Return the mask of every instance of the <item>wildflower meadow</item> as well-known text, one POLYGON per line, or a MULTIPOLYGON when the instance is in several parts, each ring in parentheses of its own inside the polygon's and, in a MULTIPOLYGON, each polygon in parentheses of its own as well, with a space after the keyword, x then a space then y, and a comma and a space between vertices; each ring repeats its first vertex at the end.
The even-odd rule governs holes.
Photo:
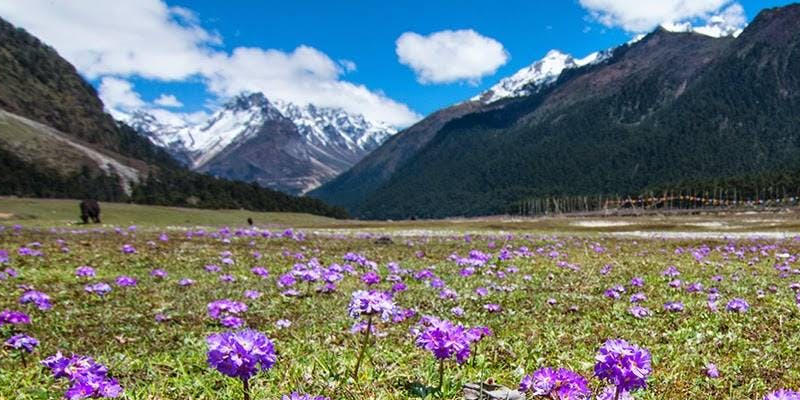
POLYGON ((632 239, 591 236, 536 235, 523 233, 403 235, 381 240, 373 233, 325 233, 288 229, 243 228, 141 229, 136 226, 85 230, 7 226, 0 233, 0 399, 105 398, 142 399, 368 399, 461 398, 464 383, 488 383, 506 386, 527 399, 800 399, 800 321, 800 240, 702 240, 632 239))

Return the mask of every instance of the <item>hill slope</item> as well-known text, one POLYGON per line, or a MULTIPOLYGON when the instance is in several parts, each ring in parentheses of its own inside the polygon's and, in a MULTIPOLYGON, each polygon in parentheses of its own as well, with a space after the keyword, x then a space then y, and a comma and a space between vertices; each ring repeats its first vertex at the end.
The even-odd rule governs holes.
POLYGON ((674 33, 659 29, 638 42, 615 49, 612 57, 602 63, 565 71, 554 85, 530 96, 510 101, 496 109, 471 113, 448 123, 358 208, 359 215, 373 218, 434 217, 502 213, 517 201, 530 196, 631 193, 651 187, 686 181, 723 179, 747 173, 767 173, 795 167, 800 159, 800 38, 800 6, 796 5, 762 12, 738 38, 712 38, 693 33, 674 33))
POLYGON ((248 184, 223 180, 188 171, 167 153, 126 125, 117 122, 106 113, 94 89, 54 50, 26 32, 0 19, 0 194, 46 197, 94 198, 111 201, 132 201, 150 204, 208 207, 242 208, 266 211, 287 211, 306 212, 341 217, 345 215, 343 210, 331 207, 315 199, 294 197, 248 184))

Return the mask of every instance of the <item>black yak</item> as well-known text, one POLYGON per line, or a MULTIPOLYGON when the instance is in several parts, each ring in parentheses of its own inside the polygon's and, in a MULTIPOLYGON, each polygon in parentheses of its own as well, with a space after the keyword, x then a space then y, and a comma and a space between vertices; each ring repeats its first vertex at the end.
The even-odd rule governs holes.
POLYGON ((100 206, 96 200, 85 200, 80 203, 81 218, 84 224, 88 223, 90 219, 95 223, 100 223, 100 206))

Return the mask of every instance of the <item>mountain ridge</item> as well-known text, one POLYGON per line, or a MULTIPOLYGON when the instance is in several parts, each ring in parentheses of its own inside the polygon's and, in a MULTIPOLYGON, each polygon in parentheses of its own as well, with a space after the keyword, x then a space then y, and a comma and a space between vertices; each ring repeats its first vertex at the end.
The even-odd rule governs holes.
POLYGON ((303 194, 329 180, 350 167, 396 132, 390 125, 368 120, 361 115, 349 113, 341 109, 303 105, 277 100, 270 100, 262 93, 243 93, 229 100, 206 120, 197 124, 171 125, 144 111, 135 111, 127 121, 138 131, 153 143, 166 149, 190 168, 223 177, 254 182, 264 186, 294 194, 303 194), (262 151, 259 159, 252 156, 253 146, 266 145, 282 148, 283 152, 262 151), (272 133, 264 126, 272 126, 287 143, 281 143, 256 137, 272 133), (295 127, 278 127, 287 122, 295 127), (230 159, 237 156, 245 158, 241 160, 230 159), (286 130, 293 130, 294 134, 286 134, 286 130), (243 145, 249 149, 240 149, 243 145))
MULTIPOLYGON (((408 156, 402 165, 355 200, 342 203, 340 195, 353 188, 335 186, 337 179, 311 193, 365 218, 442 217, 460 215, 482 215, 506 212, 514 203, 533 196, 615 193, 626 193, 696 179, 711 181, 754 171, 770 172, 793 165, 800 155, 791 133, 798 107, 794 100, 776 103, 776 99, 795 99, 799 71, 798 52, 800 5, 763 11, 740 35, 716 38, 696 32, 671 32, 661 27, 643 38, 616 48, 610 58, 595 65, 564 69, 553 83, 527 96, 499 101, 496 107, 465 113, 442 125, 423 146, 408 156), (756 138, 747 131, 764 132, 756 138), (744 71, 746 79, 736 76, 737 71, 744 71)), ((358 174, 344 174, 351 184, 360 180, 358 174)), ((406 135, 401 131, 396 140, 406 135)))

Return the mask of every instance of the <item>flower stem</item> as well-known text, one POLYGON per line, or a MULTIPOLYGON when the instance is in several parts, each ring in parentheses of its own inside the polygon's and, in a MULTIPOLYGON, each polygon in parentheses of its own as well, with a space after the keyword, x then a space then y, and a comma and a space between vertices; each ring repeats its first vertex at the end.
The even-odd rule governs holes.
POLYGON ((244 400, 250 400, 250 392, 249 379, 245 378, 242 378, 244 400))
POLYGON ((444 363, 444 359, 440 359, 439 364, 439 380, 438 389, 440 392, 443 385, 443 381, 444 363))
POLYGON ((621 392, 620 388, 618 385, 616 388, 614 400, 619 400, 619 399, 621 392))
POLYGON ((25 356, 25 352, 23 351, 20 352, 22 364, 25 369, 27 366, 26 358, 25 356))
POLYGON ((367 326, 365 334, 365 338, 358 356, 356 365, 354 371, 354 378, 357 383, 358 380, 358 371, 359 373, 361 363, 366 352, 366 350, 369 344, 369 340, 371 332, 372 324, 372 315, 368 315, 368 319, 367 326))

